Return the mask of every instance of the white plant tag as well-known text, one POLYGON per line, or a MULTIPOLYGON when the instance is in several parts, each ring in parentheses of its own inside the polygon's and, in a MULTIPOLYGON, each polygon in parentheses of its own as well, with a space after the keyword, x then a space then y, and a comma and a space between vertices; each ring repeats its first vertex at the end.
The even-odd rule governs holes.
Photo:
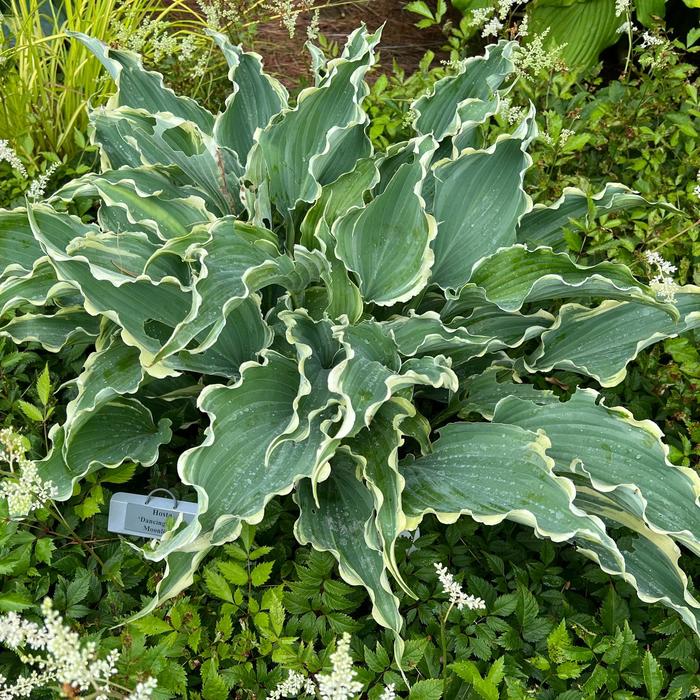
MULTIPOLYGON (((188 523, 196 516, 198 507, 196 502, 179 501, 173 497, 165 498, 149 495, 120 492, 114 494, 110 500, 108 516, 108 531, 118 533, 132 535, 154 539, 160 539, 166 530, 166 518, 171 517, 176 520, 181 513, 184 521, 188 523)), ((160 492, 166 489, 155 489, 160 492)))

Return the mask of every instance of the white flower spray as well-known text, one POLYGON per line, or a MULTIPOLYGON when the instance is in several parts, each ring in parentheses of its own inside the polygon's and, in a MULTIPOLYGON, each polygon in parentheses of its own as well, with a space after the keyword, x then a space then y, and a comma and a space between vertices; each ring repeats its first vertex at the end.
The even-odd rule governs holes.
MULTIPOLYGON (((26 620, 14 611, 0 617, 0 644, 16 652, 27 669, 32 668, 29 674, 20 676, 10 683, 4 676, 0 676, 0 700, 8 700, 18 697, 28 697, 33 690, 58 685, 71 687, 74 691, 94 693, 97 700, 115 697, 114 686, 110 680, 117 672, 118 651, 113 650, 103 658, 98 657, 95 642, 82 643, 78 634, 65 625, 61 616, 53 608, 51 600, 46 598, 41 606, 43 625, 26 620)), ((125 695, 120 693, 125 700, 149 700, 156 686, 156 679, 150 678, 137 684, 134 691, 125 695)))
POLYGON ((447 647, 445 630, 447 621, 450 613, 455 606, 459 611, 466 607, 472 610, 482 610, 486 608, 485 602, 480 598, 466 594, 459 583, 455 581, 453 574, 444 566, 440 563, 434 563, 435 568, 444 593, 449 596, 449 605, 445 614, 442 618, 440 626, 442 653, 442 662, 443 678, 446 683, 447 677, 447 647))
POLYGON ((0 430, 0 461, 8 465, 11 477, 0 482, 0 497, 6 499, 10 516, 14 518, 22 518, 42 507, 49 501, 55 498, 57 494, 57 489, 51 481, 45 481, 40 477, 37 465, 26 457, 26 447, 22 436, 9 428, 0 430))
POLYGON ((656 270, 656 274, 650 281, 649 285, 651 288, 661 300, 672 303, 675 302, 675 295, 679 288, 672 276, 677 270, 676 266, 667 261, 657 251, 645 251, 644 256, 647 263, 656 270))
POLYGON ((476 610, 485 609, 486 605, 484 601, 480 598, 468 595, 464 592, 460 584, 455 581, 453 576, 446 567, 439 563, 434 564, 440 582, 443 588, 443 592, 449 596, 450 600, 450 607, 448 614, 453 606, 456 606, 459 611, 466 607, 472 610, 476 610))
POLYGON ((24 165, 21 161, 15 150, 10 146, 7 140, 0 140, 0 162, 7 161, 12 168, 16 170, 24 177, 28 177, 28 174, 24 165))
POLYGON ((352 667, 352 658, 349 653, 350 635, 345 632, 338 642, 336 649, 330 657, 332 668, 331 674, 317 676, 318 687, 322 700, 350 700, 362 690, 362 683, 354 680, 357 673, 352 667))
POLYGON ((45 192, 48 182, 60 164, 57 163, 52 163, 44 173, 32 181, 28 190, 27 195, 32 201, 36 201, 44 197, 45 192))
MULTIPOLYGON (((330 655, 331 667, 330 673, 317 675, 315 680, 304 676, 300 673, 292 670, 288 671, 287 678, 279 683, 271 693, 267 695, 267 700, 279 700, 286 697, 297 697, 301 695, 319 696, 323 700, 353 700, 362 690, 363 684, 355 679, 358 673, 353 667, 353 661, 349 651, 351 638, 348 633, 344 633, 337 643, 335 651, 330 655)), ((384 691, 379 700, 396 700, 395 685, 389 684, 384 691)))

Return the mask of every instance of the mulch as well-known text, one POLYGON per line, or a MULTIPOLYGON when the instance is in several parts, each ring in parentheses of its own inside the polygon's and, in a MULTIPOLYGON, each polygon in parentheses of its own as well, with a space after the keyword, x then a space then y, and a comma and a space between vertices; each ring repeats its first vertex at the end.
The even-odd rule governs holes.
MULTIPOLYGON (((431 50, 441 57, 441 48, 447 41, 440 27, 418 29, 415 24, 419 17, 404 10, 405 3, 397 0, 370 0, 361 2, 348 2, 323 9, 320 15, 320 31, 330 41, 343 45, 347 35, 364 22, 371 31, 384 24, 380 49, 380 71, 390 71, 394 61, 408 73, 414 71, 426 50, 431 50)), ((306 30, 311 18, 307 15, 299 15, 295 36, 290 38, 287 30, 276 21, 258 24, 253 48, 264 56, 266 69, 277 77, 289 88, 310 83, 310 57, 304 46, 306 39, 306 30)))

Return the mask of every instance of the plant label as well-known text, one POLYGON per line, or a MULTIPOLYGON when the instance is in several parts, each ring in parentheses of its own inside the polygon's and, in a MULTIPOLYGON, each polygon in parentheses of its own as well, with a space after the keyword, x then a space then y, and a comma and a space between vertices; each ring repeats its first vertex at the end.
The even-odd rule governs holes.
POLYGON ((166 530, 166 519, 171 518, 175 521, 181 514, 185 523, 189 523, 196 516, 198 507, 196 503, 148 495, 119 492, 113 495, 109 503, 108 531, 118 533, 132 535, 154 539, 160 539, 166 530))

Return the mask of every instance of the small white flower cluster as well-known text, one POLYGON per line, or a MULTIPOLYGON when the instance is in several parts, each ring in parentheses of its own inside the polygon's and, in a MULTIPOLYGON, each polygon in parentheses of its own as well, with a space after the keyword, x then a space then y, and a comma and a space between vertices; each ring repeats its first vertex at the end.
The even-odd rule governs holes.
POLYGON ((143 682, 139 682, 133 692, 127 696, 126 700, 149 700, 157 686, 156 678, 150 677, 143 682))
POLYGON ((483 26, 481 36, 485 38, 490 36, 497 37, 499 32, 503 29, 503 23, 495 15, 483 26))
POLYGON ((522 38, 528 36, 529 31, 529 27, 528 25, 529 21, 529 17, 526 13, 523 17, 519 25, 518 24, 518 29, 516 34, 516 38, 522 38))
MULTIPOLYGON (((485 38, 491 36, 495 37, 504 29, 506 20, 513 9, 518 6, 526 4, 529 0, 496 0, 494 7, 475 8, 471 13, 470 25, 476 27, 482 27, 481 36, 485 38)), ((526 14, 522 20, 519 29, 517 33, 517 37, 523 37, 527 35, 527 30, 528 18, 526 14)))
POLYGON ((694 195, 699 198, 700 198, 700 170, 699 170, 696 175, 696 181, 699 183, 695 185, 695 186, 693 190, 694 195))
POLYGON ((566 44, 545 48, 545 42, 550 30, 548 26, 541 34, 534 35, 528 43, 517 50, 514 60, 518 76, 530 80, 542 72, 559 71, 565 70, 565 64, 562 57, 562 52, 566 44))
POLYGON ((645 31, 642 35, 642 42, 641 46, 645 49, 663 45, 665 43, 662 38, 645 31))
POLYGON ((479 27, 484 25, 489 19, 493 11, 492 8, 485 7, 487 8, 479 8, 472 10, 471 15, 470 26, 479 27))
POLYGON ((638 31, 638 28, 630 21, 626 21, 616 29, 616 33, 620 34, 625 33, 633 33, 638 31))
POLYGON ((466 607, 472 610, 487 608, 485 602, 480 598, 465 594, 460 584, 455 581, 453 575, 440 563, 434 563, 438 577, 443 588, 443 592, 449 596, 450 600, 450 604, 456 606, 459 611, 466 607))
MULTIPOLYGON (((348 633, 344 633, 337 643, 336 650, 330 657, 332 668, 331 674, 317 676, 317 682, 293 670, 289 670, 287 678, 279 683, 272 692, 267 695, 267 700, 279 700, 285 697, 296 697, 303 695, 320 696, 322 700, 350 700, 362 691, 363 684, 354 680, 357 674, 353 667, 353 663, 349 651, 351 638, 348 633)), ((388 684, 378 700, 398 700, 394 684, 388 684)), ((140 700, 130 697, 125 700, 140 700)))
MULTIPOLYGON (((168 57, 176 57, 178 61, 185 62, 192 59, 197 49, 195 38, 192 34, 187 34, 181 39, 168 31, 169 27, 168 23, 162 20, 146 19, 135 29, 130 27, 123 23, 117 23, 114 42, 116 47, 130 50, 140 54, 147 52, 151 60, 156 64, 168 57)), ((202 63, 201 69, 203 74, 206 66, 207 57, 205 52, 196 64, 193 71, 196 75, 198 68, 202 63)))
MULTIPOLYGON (((28 697, 33 690, 52 684, 67 685, 77 691, 89 691, 96 693, 95 700, 106 700, 111 693, 109 679, 117 672, 116 665, 119 654, 115 649, 102 659, 97 657, 95 642, 81 644, 79 635, 63 624, 62 617, 53 609, 51 600, 47 598, 42 604, 43 625, 26 620, 13 611, 0 617, 0 643, 17 652, 22 662, 39 670, 18 678, 9 686, 6 678, 0 676, 0 699, 5 700, 17 697, 28 697), (28 650, 44 652, 40 655, 24 652, 28 650)), ((148 700, 156 686, 154 678, 141 682, 126 700, 148 700)))
POLYGON ((0 497, 7 499, 10 516, 14 518, 21 518, 25 517, 58 495, 57 489, 51 481, 44 481, 40 476, 35 463, 26 458, 26 450, 21 435, 8 428, 0 430, 0 461, 7 463, 15 478, 0 481, 0 497))
POLYGON ((451 58, 448 60, 441 60, 440 63, 448 70, 459 72, 463 70, 467 64, 467 59, 461 59, 451 58))
POLYGON ((651 279, 649 285, 654 292, 664 301, 671 302, 675 302, 675 295, 679 287, 671 275, 677 271, 677 267, 668 262, 657 251, 647 251, 643 254, 648 264, 656 268, 657 275, 651 279))
POLYGON ((315 686, 313 680, 305 677, 296 671, 289 670, 287 679, 279 683, 272 692, 267 696, 267 700, 279 700, 284 697, 296 697, 302 692, 309 695, 315 695, 315 686))
POLYGON ((9 163, 11 167, 19 172, 25 179, 28 175, 25 167, 19 158, 19 157, 15 151, 9 144, 7 140, 0 140, 0 162, 5 161, 9 163))
POLYGON ((307 39, 310 41, 315 41, 318 37, 320 29, 320 8, 314 9, 310 23, 307 27, 307 39))
POLYGON ((542 138, 548 145, 553 146, 557 145, 560 146, 564 145, 575 133, 576 132, 572 130, 567 128, 562 129, 557 139, 546 133, 542 133, 542 138))
POLYGON ((395 686, 394 684, 388 684, 379 699, 380 700, 396 700, 395 686))
POLYGON ((318 689, 322 700, 350 700, 362 690, 362 683, 354 680, 357 673, 352 667, 352 658, 349 653, 350 637, 349 633, 344 633, 338 643, 335 651, 330 657, 332 668, 331 674, 318 676, 318 689))
POLYGON ((402 125, 407 128, 411 128, 417 116, 417 112, 413 109, 409 109, 404 113, 402 120, 402 125))
POLYGON ((32 181, 28 190, 27 195, 32 201, 36 201, 40 199, 44 196, 47 184, 54 173, 59 166, 59 163, 52 163, 44 173, 32 181))
POLYGON ((615 0, 615 14, 617 18, 623 15, 627 15, 630 11, 630 0, 615 0))
POLYGON ((240 22, 240 15, 235 3, 226 3, 226 0, 197 0, 197 5, 202 12, 209 28, 218 31, 225 29, 227 25, 240 22))
POLYGON ((512 125, 521 120, 525 115, 525 108, 522 106, 512 105, 512 101, 510 97, 506 97, 501 100, 499 107, 499 114, 508 121, 508 123, 512 125))
MULTIPOLYGON (((279 19, 282 26, 286 29, 291 39, 295 36, 297 20, 300 14, 313 10, 314 0, 270 0, 265 6, 265 9, 272 13, 275 19, 279 19)), ((317 34, 318 28, 318 18, 313 33, 317 34)))

